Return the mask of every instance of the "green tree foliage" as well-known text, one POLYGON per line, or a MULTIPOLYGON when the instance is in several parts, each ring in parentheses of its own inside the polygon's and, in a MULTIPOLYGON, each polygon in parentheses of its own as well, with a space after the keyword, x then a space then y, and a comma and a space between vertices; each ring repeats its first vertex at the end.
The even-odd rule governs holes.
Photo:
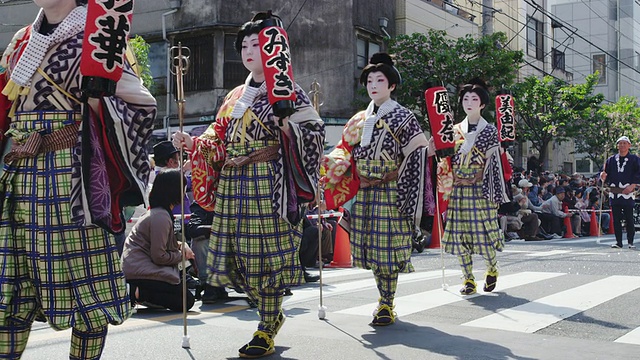
POLYGON ((548 76, 541 79, 534 76, 526 77, 523 82, 516 84, 513 88, 516 112, 520 120, 517 128, 518 140, 529 140, 540 155, 539 159, 546 165, 548 159, 547 148, 552 139, 559 142, 582 135, 586 125, 591 123, 604 97, 600 94, 594 94, 594 88, 598 80, 598 73, 586 76, 586 82, 582 84, 570 85, 561 80, 548 76))
POLYGON ((604 104, 587 119, 576 124, 579 128, 576 133, 575 142, 576 147, 575 152, 580 153, 586 153, 588 158, 590 159, 600 168, 604 163, 605 158, 617 152, 616 141, 620 136, 625 135, 629 137, 632 141, 632 145, 636 145, 640 135, 640 109, 638 106, 638 99, 630 96, 623 96, 616 103, 604 104))
MULTIPOLYGON (((456 39, 447 38, 445 31, 430 30, 427 34, 415 33, 408 35, 400 35, 390 40, 388 52, 395 57, 396 66, 403 77, 403 83, 397 94, 398 102, 415 112, 424 129, 429 129, 425 115, 425 107, 424 92, 427 88, 427 84, 444 85, 449 91, 450 101, 456 120, 461 121, 466 114, 459 108, 457 93, 459 87, 475 77, 483 79, 494 93, 498 88, 511 86, 516 78, 518 66, 523 62, 523 52, 510 50, 502 46, 506 41, 506 35, 500 32, 481 37, 473 37, 469 35, 456 39)), ((496 106, 490 100, 489 112, 496 106)), ((485 117, 489 117, 485 110, 485 117)))
POLYGON ((140 36, 136 35, 135 37, 129 39, 128 43, 130 47, 131 46, 137 61, 136 65, 138 68, 136 71, 141 78, 145 87, 153 94, 155 94, 155 83, 150 69, 149 54, 150 45, 140 36))

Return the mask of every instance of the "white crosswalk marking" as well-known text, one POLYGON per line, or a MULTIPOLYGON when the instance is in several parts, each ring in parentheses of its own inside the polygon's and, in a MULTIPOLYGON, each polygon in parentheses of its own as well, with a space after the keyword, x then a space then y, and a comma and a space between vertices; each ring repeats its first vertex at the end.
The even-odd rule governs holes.
POLYGON ((551 250, 549 251, 541 251, 533 253, 527 254, 524 256, 533 257, 544 257, 548 256, 559 255, 568 253, 572 253, 571 252, 570 250, 551 250))
POLYGON ((621 343, 632 344, 640 345, 640 327, 637 328, 615 340, 615 342, 621 343))
MULTIPOLYGON (((479 296, 483 296, 485 293, 480 292, 475 295, 469 296, 463 296, 458 293, 457 288, 444 291, 441 289, 433 290, 395 298, 395 310, 399 316, 405 316, 440 306, 445 305, 479 296)), ((506 289, 529 284, 565 275, 564 273, 539 272, 525 272, 498 277, 498 290, 501 291, 506 289)), ((338 311, 337 313, 360 315, 370 315, 377 305, 377 302, 338 311)), ((478 282, 478 289, 481 291, 484 284, 483 282, 478 282)))
MULTIPOLYGON (((366 289, 376 288, 375 280, 369 271, 370 275, 367 279, 341 283, 334 285, 325 282, 323 289, 323 297, 328 297, 366 289)), ((292 304, 310 300, 319 297, 319 289, 316 287, 307 287, 294 290, 292 296, 286 299, 283 305, 286 307, 292 304)), ((436 279, 442 276, 442 270, 436 270, 425 272, 417 272, 406 274, 400 274, 399 281, 403 283, 436 279)), ((445 270, 445 276, 450 276, 460 273, 456 270, 445 270)))
POLYGON ((550 325, 634 290, 640 288, 640 277, 628 276, 613 276, 596 281, 551 295, 543 298, 472 321, 468 322, 462 325, 475 327, 497 329, 528 333, 533 333, 550 325))

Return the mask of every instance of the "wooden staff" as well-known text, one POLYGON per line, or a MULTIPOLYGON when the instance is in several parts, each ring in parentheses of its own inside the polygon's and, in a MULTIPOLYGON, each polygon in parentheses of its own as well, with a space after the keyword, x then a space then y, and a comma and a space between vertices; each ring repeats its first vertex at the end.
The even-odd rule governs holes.
MULTIPOLYGON (((187 296, 186 273, 186 242, 184 220, 185 216, 184 211, 185 186, 184 181, 183 154, 183 149, 182 145, 179 149, 180 180, 181 198, 180 206, 181 210, 181 228, 182 280, 183 320, 183 331, 182 348, 190 348, 190 340, 187 327, 187 296)), ((172 47, 170 50, 172 54, 175 53, 172 65, 172 73, 176 78, 176 101, 178 110, 179 128, 180 133, 183 133, 184 113, 184 107, 185 103, 183 82, 184 74, 189 70, 189 60, 190 50, 182 46, 180 41, 177 46, 172 47)))

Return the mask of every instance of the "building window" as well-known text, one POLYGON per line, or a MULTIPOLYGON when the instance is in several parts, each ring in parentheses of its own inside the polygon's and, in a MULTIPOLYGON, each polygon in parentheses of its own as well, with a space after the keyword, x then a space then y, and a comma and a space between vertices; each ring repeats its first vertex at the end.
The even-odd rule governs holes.
POLYGON ((591 173, 591 161, 588 159, 576 159, 576 172, 581 173, 591 173))
POLYGON ((249 72, 244 66, 242 62, 241 55, 236 51, 235 46, 236 34, 225 34, 224 41, 224 86, 225 89, 232 89, 239 85, 243 84, 248 76, 249 72))
POLYGON ((639 71, 640 71, 640 53, 636 52, 635 51, 634 62, 634 68, 639 71))
POLYGON ((357 65, 358 69, 363 69, 367 65, 369 60, 372 55, 380 51, 381 45, 366 39, 358 38, 357 41, 357 65))
POLYGON ((544 56, 544 40, 543 36, 544 34, 543 23, 531 17, 528 17, 527 26, 527 51, 529 55, 534 56, 538 60, 543 60, 544 56))
POLYGON ((553 50, 552 48, 552 68, 554 69, 558 69, 564 71, 565 69, 565 53, 558 50, 554 48, 553 50))
POLYGON ((597 54, 592 56, 593 62, 593 73, 598 72, 599 72, 599 77, 598 84, 606 84, 606 55, 604 54, 597 54))
POLYGON ((186 72, 183 79, 185 92, 192 91, 200 91, 211 90, 215 87, 213 86, 214 68, 214 38, 212 34, 208 34, 197 37, 180 39, 182 46, 189 48, 189 68, 186 72))

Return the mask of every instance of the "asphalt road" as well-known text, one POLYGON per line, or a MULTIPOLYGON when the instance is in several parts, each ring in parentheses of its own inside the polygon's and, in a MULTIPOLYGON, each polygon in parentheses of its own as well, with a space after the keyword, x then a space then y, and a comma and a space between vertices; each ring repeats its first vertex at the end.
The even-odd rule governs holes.
MULTIPOLYGON (((318 319, 319 283, 314 283, 295 288, 284 304, 287 320, 276 340, 276 353, 268 359, 597 359, 640 359, 640 312, 636 311, 640 300, 640 251, 625 249, 611 249, 612 235, 607 236, 534 242, 511 241, 499 256, 500 274, 495 292, 462 297, 458 293, 461 283, 457 259, 449 254, 441 258, 439 249, 430 249, 421 254, 414 253, 415 273, 401 275, 396 299, 397 323, 385 328, 369 327, 378 294, 370 271, 352 269, 324 269, 323 303, 327 308, 325 321, 318 319)), ((182 349, 183 329, 182 315, 163 311, 150 311, 141 307, 124 325, 111 327, 102 359, 226 359, 238 357, 237 349, 250 340, 257 323, 256 310, 248 308, 241 294, 231 293, 237 299, 214 305, 196 304, 187 317, 191 349, 182 349)), ((55 332, 43 324, 36 324, 23 359, 68 359, 69 331, 55 332)), ((475 257, 477 279, 481 281, 485 267, 480 257, 475 257)))

